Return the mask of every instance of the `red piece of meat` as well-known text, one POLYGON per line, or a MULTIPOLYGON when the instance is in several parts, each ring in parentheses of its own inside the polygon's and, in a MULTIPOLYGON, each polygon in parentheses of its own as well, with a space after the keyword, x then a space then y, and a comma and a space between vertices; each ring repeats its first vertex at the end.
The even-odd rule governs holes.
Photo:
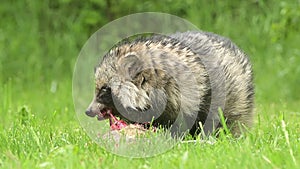
POLYGON ((109 117, 110 125, 111 130, 121 130, 121 129, 126 127, 127 126, 128 126, 126 122, 122 120, 118 120, 114 115, 113 116, 111 112, 110 115, 110 119, 109 117))

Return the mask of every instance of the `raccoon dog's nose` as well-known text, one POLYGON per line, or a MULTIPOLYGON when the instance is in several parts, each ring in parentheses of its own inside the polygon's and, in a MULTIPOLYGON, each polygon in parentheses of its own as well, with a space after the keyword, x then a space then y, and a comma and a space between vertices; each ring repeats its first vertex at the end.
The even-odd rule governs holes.
POLYGON ((96 114, 95 114, 89 109, 85 111, 85 114, 91 117, 95 117, 96 114))

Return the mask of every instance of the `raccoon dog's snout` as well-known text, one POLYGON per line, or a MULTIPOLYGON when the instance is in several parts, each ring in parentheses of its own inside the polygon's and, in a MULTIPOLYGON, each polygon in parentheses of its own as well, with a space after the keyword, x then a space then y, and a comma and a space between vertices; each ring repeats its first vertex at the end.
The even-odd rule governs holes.
POLYGON ((90 110, 92 109, 87 109, 85 112, 85 114, 91 117, 93 117, 97 115, 95 114, 90 110))
POLYGON ((109 118, 112 112, 114 105, 112 97, 112 92, 110 87, 105 84, 101 87, 96 89, 96 91, 94 97, 92 101, 86 110, 85 113, 87 116, 93 117, 97 116, 97 120, 101 120, 109 118))

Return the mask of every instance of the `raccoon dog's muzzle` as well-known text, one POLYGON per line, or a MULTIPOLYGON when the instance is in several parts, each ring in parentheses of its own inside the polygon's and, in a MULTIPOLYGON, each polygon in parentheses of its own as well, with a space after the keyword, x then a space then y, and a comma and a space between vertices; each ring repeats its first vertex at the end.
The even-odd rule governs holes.
POLYGON ((113 110, 112 105, 113 105, 112 102, 111 92, 110 88, 106 88, 108 87, 101 89, 95 96, 93 99, 93 100, 85 112, 87 116, 94 117, 97 115, 97 119, 100 120, 102 120, 110 118, 111 115, 113 110))

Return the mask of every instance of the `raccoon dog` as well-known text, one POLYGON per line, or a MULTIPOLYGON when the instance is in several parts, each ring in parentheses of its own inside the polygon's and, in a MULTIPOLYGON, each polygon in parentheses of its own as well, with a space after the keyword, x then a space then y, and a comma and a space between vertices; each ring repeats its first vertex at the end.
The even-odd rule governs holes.
POLYGON ((101 62, 95 69, 95 96, 92 102, 86 111, 87 115, 93 117, 97 116, 98 120, 109 119, 111 114, 119 117, 129 123, 138 124, 150 124, 170 128, 175 132, 183 132, 188 130, 192 135, 197 134, 200 130, 200 126, 203 125, 205 132, 210 133, 221 127, 218 109, 221 109, 226 120, 226 124, 234 135, 240 135, 243 129, 251 127, 253 121, 254 93, 252 69, 250 62, 246 54, 228 39, 212 33, 196 31, 191 32, 177 33, 166 36, 164 35, 155 35, 148 37, 122 42, 113 47, 103 58, 101 62))

